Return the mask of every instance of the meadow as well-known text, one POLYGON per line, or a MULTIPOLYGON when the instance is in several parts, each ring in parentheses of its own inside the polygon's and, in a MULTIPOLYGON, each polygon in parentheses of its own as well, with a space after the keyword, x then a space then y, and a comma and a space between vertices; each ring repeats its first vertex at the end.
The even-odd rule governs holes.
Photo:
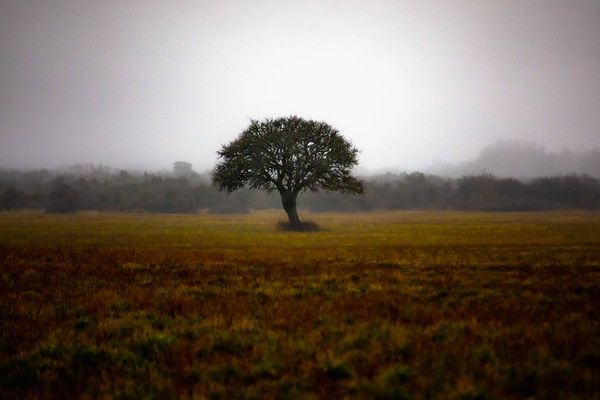
POLYGON ((600 212, 511 213, 397 212, 300 215, 321 225, 318 232, 290 232, 277 230, 277 222, 284 219, 283 211, 265 211, 242 215, 174 215, 98 213, 51 215, 33 211, 0 213, 0 398, 223 398, 266 398, 521 399, 600 399, 600 212))

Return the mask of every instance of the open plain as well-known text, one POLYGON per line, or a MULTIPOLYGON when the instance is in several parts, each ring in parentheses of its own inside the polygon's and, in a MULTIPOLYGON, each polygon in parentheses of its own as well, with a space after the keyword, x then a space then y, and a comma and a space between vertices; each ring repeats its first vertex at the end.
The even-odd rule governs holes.
POLYGON ((0 214, 0 398, 22 398, 342 398, 484 399, 489 398, 600 398, 600 212, 507 213, 395 212, 345 214, 300 214, 321 226, 317 232, 286 232, 276 228, 283 212, 267 211, 241 215, 175 215, 96 213, 53 215, 33 211, 0 214))

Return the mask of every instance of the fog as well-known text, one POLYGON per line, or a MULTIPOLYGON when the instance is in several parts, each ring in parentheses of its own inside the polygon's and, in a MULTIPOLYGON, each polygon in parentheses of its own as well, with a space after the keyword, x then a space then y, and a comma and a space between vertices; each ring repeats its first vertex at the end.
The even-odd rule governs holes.
POLYGON ((213 167, 219 146, 237 136, 252 119, 293 115, 328 121, 361 150, 359 170, 367 171, 427 169, 431 165, 450 164, 476 159, 481 149, 500 140, 534 143, 554 153, 566 148, 578 152, 600 146, 600 2, 596 0, 382 1, 132 1, 0 0, 0 167, 38 168, 97 162, 116 167, 167 168, 176 160, 190 161, 199 172, 213 167))

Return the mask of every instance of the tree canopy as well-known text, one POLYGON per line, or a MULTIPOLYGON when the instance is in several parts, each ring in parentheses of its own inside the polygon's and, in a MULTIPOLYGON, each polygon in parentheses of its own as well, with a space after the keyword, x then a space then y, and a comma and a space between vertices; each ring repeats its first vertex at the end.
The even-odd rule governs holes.
POLYGON ((269 192, 276 190, 280 193, 283 206, 293 226, 301 226, 296 211, 296 200, 299 193, 305 190, 316 191, 320 189, 348 193, 363 193, 363 184, 352 175, 352 169, 357 163, 358 150, 335 129, 327 123, 292 116, 261 121, 252 120, 248 128, 240 134, 238 138, 221 148, 217 153, 220 159, 212 173, 213 182, 222 190, 234 191, 243 187, 265 190, 269 192))

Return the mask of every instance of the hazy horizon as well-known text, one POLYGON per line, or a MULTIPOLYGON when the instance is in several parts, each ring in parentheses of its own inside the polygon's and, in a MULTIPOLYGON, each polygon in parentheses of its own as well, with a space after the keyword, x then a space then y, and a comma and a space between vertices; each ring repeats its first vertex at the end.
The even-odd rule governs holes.
POLYGON ((170 168, 172 161, 186 160, 200 172, 212 168, 220 145, 232 140, 254 119, 291 115, 328 121, 361 150, 359 170, 368 171, 425 169, 440 163, 453 164, 475 159, 481 150, 499 140, 535 143, 557 153, 564 147, 581 152, 600 145, 600 3, 594 0, 564 1, 371 1, 367 2, 327 1, 127 1, 83 2, 63 0, 50 2, 0 0, 0 167, 51 168, 83 163, 99 163, 114 167, 149 169, 170 168))

